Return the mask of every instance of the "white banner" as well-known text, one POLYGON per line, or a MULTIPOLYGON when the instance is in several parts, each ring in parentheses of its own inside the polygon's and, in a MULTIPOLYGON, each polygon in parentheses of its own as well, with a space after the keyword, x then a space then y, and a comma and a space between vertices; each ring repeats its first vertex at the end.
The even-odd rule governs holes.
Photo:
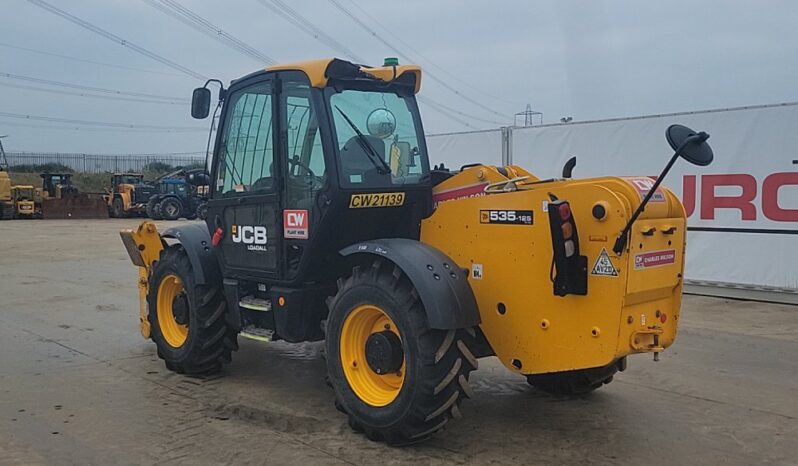
MULTIPOLYGON (((564 162, 572 156, 578 157, 574 177, 579 178, 611 175, 658 175, 673 153, 665 139, 665 129, 676 122, 710 134, 709 142, 715 152, 715 161, 708 167, 697 167, 682 160, 678 161, 664 183, 682 198, 689 215, 686 279, 749 286, 798 290, 798 148, 798 104, 780 105, 557 125, 512 129, 512 161, 542 178, 559 177, 564 162)), ((492 164, 501 159, 500 136, 495 144, 492 164)), ((432 154, 432 157, 454 158, 457 154, 432 154)), ((475 136, 470 136, 468 145, 475 145, 475 136)), ((460 164, 465 163, 471 158, 462 158, 460 164)), ((473 158, 477 154, 465 152, 473 158)))
POLYGON ((501 130, 496 130, 462 133, 454 133, 434 135, 427 135, 426 140, 430 157, 430 163, 435 165, 443 163, 451 170, 459 170, 462 165, 470 163, 482 163, 490 165, 501 165, 502 159, 502 139, 501 130))

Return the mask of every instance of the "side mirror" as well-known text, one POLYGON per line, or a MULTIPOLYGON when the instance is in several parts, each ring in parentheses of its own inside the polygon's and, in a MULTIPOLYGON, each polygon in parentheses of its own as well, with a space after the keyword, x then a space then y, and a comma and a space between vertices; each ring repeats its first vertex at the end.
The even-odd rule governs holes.
POLYGON ((196 119, 205 119, 209 114, 210 108, 211 94, 210 90, 205 87, 197 88, 193 91, 191 110, 191 116, 196 119))
POLYGON ((626 245, 629 231, 632 225, 643 211, 665 177, 676 161, 680 157, 693 164, 701 166, 706 166, 713 162, 714 154, 707 141, 710 135, 703 131, 696 132, 686 126, 675 124, 668 127, 666 131, 666 138, 674 153, 664 169, 657 178, 640 204, 628 221, 613 246, 613 252, 617 255, 621 254, 626 245))
POLYGON ((704 132, 696 132, 686 126, 675 124, 669 127, 666 132, 666 139, 674 151, 678 151, 678 155, 690 163, 700 166, 707 166, 712 162, 714 157, 712 149, 706 141, 710 136, 704 132))

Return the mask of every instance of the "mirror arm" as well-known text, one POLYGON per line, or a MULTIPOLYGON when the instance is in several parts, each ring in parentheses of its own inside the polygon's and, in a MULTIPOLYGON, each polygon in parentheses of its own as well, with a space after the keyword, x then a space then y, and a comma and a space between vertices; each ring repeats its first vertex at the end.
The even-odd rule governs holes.
POLYGON ((220 88, 219 90, 218 97, 219 101, 223 101, 226 95, 226 90, 222 81, 218 79, 215 79, 211 78, 213 79, 208 79, 204 85, 203 88, 207 88, 209 84, 213 82, 218 84, 220 88))
POLYGON ((613 251, 616 255, 620 255, 626 246, 629 231, 632 225, 643 211, 650 200, 684 149, 690 144, 694 143, 701 144, 709 138, 708 134, 702 131, 687 138, 677 149, 662 172, 655 181, 652 187, 648 192, 625 226, 621 233, 616 240, 613 247, 613 251))

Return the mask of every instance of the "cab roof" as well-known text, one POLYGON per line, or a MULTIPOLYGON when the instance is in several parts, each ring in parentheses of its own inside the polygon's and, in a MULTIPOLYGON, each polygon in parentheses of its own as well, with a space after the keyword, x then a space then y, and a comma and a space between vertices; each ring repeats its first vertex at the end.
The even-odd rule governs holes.
POLYGON ((307 75, 312 87, 325 87, 330 79, 340 79, 364 77, 376 78, 386 82, 390 82, 401 79, 412 79, 415 94, 420 90, 421 78, 421 68, 417 65, 404 65, 373 67, 357 64, 335 58, 320 59, 268 66, 264 71, 285 71, 289 70, 300 71, 307 75))

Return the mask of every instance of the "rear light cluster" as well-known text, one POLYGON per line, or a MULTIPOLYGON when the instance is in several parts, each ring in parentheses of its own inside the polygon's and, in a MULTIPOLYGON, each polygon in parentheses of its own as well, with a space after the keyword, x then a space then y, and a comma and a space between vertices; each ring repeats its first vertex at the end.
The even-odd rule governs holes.
POLYGON ((587 295, 587 257, 579 255, 579 244, 577 230, 570 204, 566 201, 555 200, 549 203, 548 207, 553 249, 553 256, 552 273, 557 272, 552 278, 554 285, 554 294, 558 296, 565 296, 569 294, 587 295))

